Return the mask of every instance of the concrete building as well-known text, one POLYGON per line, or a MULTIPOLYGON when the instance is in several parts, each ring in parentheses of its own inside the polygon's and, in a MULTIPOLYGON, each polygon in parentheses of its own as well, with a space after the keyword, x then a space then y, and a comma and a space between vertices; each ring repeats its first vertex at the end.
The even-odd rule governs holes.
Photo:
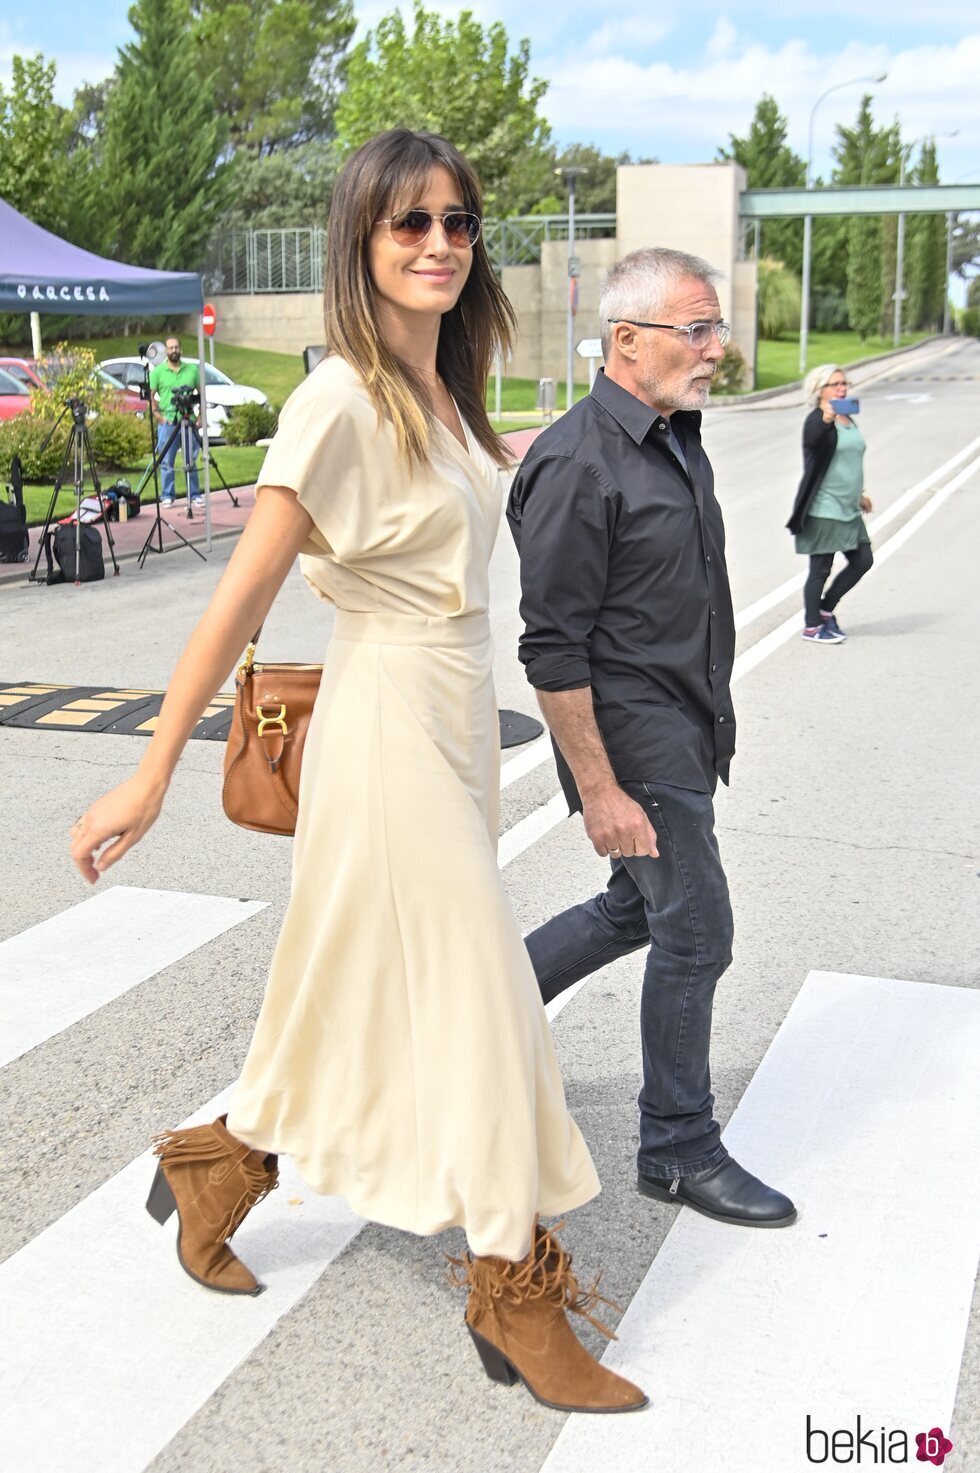
MULTIPOLYGON (((756 262, 743 258, 738 200, 747 183, 744 168, 733 162, 696 165, 643 164, 620 166, 617 176, 616 238, 575 240, 575 253, 581 262, 575 339, 599 337, 598 305, 600 289, 612 264, 628 252, 650 245, 670 246, 704 257, 724 274, 717 287, 723 316, 732 323, 732 339, 747 360, 750 388, 756 343, 756 262)), ((502 283, 518 314, 519 334, 506 374, 535 379, 546 376, 562 381, 565 377, 568 291, 566 240, 544 240, 539 263, 503 267, 502 283)), ((294 352, 322 340, 322 307, 318 293, 221 294, 217 299, 220 339, 240 345, 294 352)), ((587 383, 589 364, 576 357, 576 380, 587 383)))

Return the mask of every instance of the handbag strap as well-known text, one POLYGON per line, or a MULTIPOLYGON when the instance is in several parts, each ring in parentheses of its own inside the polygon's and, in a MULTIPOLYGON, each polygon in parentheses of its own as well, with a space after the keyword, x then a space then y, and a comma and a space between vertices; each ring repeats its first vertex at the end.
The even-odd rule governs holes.
POLYGON ((253 667, 256 647, 264 625, 264 620, 252 636, 249 642, 245 652, 242 664, 239 667, 239 674, 250 675, 253 667))

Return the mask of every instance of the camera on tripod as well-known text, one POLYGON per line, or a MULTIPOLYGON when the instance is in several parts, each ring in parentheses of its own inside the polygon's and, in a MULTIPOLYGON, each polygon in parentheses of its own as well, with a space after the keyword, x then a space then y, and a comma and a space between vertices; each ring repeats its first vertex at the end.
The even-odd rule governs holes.
POLYGON ((200 392, 198 388, 187 386, 177 386, 172 391, 172 401, 175 410, 183 416, 193 416, 196 412, 196 408, 200 400, 200 392))
POLYGON ((64 402, 65 408, 70 411, 74 425, 82 429, 86 424, 88 413, 88 407, 82 399, 75 397, 69 397, 64 402))

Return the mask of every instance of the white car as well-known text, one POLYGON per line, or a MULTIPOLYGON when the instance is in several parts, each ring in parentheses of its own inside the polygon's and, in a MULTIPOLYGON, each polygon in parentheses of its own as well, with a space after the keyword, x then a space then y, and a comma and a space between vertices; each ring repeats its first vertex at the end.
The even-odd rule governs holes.
MULTIPOLYGON (((229 410, 244 403, 268 404, 268 397, 258 388, 237 383, 209 363, 205 363, 208 437, 212 443, 222 441, 229 410)), ((142 382, 148 363, 138 356, 103 359, 99 366, 115 380, 128 389, 136 389, 142 382)), ((198 367, 197 358, 182 358, 182 362, 198 367)))

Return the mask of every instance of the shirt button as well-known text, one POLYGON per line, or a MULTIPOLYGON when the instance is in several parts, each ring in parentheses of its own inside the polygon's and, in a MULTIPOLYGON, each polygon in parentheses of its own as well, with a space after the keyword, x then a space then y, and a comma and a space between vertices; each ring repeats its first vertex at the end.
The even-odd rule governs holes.
POLYGON ((710 612, 712 618, 716 617, 716 611, 713 609, 711 609, 710 612))
POLYGON ((711 665, 711 671, 714 672, 717 670, 717 665, 716 663, 711 665))
POLYGON ((723 724, 725 720, 725 716, 719 716, 718 720, 720 724, 723 724))

